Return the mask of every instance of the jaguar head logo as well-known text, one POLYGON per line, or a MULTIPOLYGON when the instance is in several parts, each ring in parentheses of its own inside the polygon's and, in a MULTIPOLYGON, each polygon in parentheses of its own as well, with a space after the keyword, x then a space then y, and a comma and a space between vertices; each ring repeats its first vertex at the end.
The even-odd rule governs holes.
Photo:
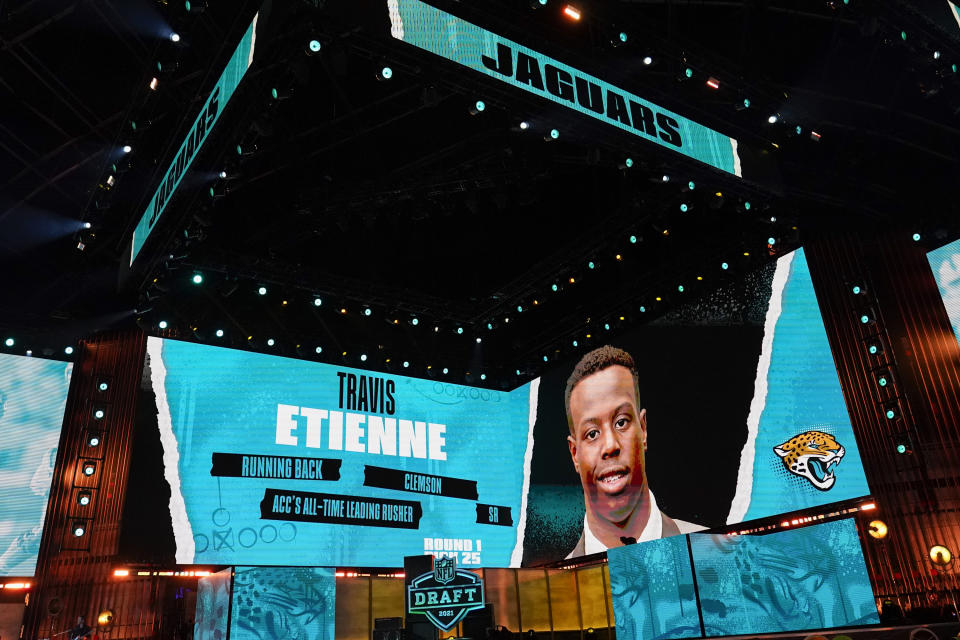
POLYGON ((819 490, 826 491, 832 488, 836 481, 834 469, 841 461, 846 451, 830 434, 818 431, 807 431, 796 436, 774 448, 774 452, 781 458, 784 465, 789 472, 804 478, 819 490))

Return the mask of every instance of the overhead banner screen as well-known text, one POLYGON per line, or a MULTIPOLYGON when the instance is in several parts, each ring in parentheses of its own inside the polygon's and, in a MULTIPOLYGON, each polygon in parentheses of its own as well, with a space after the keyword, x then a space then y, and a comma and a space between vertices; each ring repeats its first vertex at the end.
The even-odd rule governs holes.
POLYGON ((9 576, 25 577, 34 575, 54 469, 73 363, 5 354, 0 354, 0 431, 3 435, 0 451, 0 577, 9 576))
POLYGON ((530 385, 508 393, 364 371, 223 348, 149 338, 147 373, 155 393, 178 563, 356 566, 388 566, 406 555, 439 552, 456 555, 460 566, 509 566, 518 544, 516 523, 522 509, 530 385))
POLYGON ((736 139, 728 137, 593 76, 417 0, 387 0, 392 37, 539 96, 731 174, 742 177, 736 139))
POLYGON ((960 342, 960 239, 938 249, 928 252, 927 257, 930 264, 955 335, 960 342))
POLYGON ((130 265, 132 265, 173 195, 245 74, 253 62, 256 28, 259 13, 252 21, 194 122, 155 192, 152 196, 134 231, 131 241, 130 265))

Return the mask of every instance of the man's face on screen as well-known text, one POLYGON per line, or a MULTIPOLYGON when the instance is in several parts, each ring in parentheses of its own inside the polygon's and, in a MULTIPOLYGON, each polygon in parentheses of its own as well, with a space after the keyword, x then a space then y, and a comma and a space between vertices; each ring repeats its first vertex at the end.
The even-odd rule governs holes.
POLYGON ((625 366, 613 365, 583 378, 573 389, 570 396, 570 411, 575 435, 568 436, 569 448, 575 467, 581 479, 587 507, 597 516, 614 523, 621 523, 628 519, 645 494, 646 490, 644 459, 646 440, 645 410, 638 410, 638 402, 633 376, 625 366))

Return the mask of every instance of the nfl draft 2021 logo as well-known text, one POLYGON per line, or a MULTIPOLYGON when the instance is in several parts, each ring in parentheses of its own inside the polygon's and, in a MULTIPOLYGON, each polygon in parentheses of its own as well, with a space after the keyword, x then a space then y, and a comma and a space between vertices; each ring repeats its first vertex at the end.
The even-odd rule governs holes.
POLYGON ((478 576, 470 572, 456 569, 456 558, 450 558, 436 558, 433 572, 424 573, 412 580, 408 589, 408 611, 425 615, 435 626, 444 631, 448 631, 464 618, 469 611, 484 608, 484 595, 482 582, 478 576))

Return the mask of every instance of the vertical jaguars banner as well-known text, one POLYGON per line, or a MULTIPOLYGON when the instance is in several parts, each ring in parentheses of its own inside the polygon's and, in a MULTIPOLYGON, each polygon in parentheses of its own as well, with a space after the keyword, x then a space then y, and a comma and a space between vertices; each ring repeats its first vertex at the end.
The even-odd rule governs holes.
POLYGON ((507 567, 519 555, 530 431, 530 384, 508 393, 177 341, 149 338, 146 374, 154 391, 166 479, 171 488, 170 511, 179 563, 351 566, 395 566, 404 555, 424 553, 456 557, 461 567, 507 567))
POLYGON ((758 364, 753 398, 747 420, 747 439, 742 451, 736 491, 727 521, 731 524, 864 496, 870 493, 823 322, 817 304, 808 265, 802 248, 777 260, 758 364))

